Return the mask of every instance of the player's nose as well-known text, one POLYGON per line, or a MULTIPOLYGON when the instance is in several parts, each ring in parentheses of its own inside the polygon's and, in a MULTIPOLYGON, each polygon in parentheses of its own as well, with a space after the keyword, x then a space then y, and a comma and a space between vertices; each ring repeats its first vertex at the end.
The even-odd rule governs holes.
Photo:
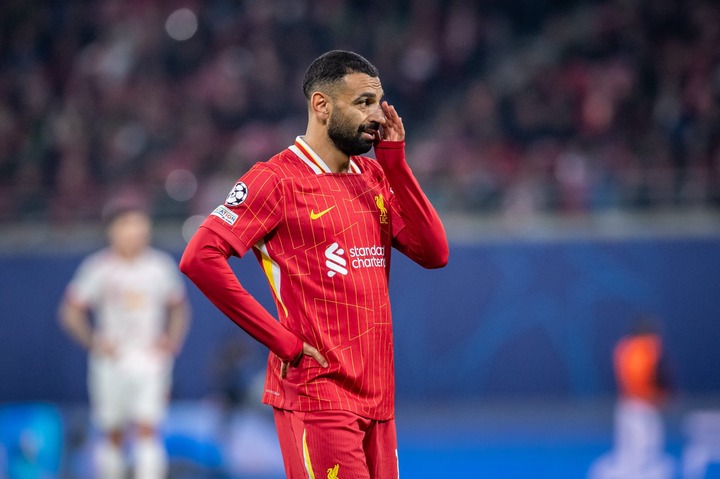
POLYGON ((384 113, 379 103, 377 103, 372 106, 372 108, 368 117, 368 121, 375 122, 379 123, 380 125, 384 126, 386 122, 386 118, 384 113))

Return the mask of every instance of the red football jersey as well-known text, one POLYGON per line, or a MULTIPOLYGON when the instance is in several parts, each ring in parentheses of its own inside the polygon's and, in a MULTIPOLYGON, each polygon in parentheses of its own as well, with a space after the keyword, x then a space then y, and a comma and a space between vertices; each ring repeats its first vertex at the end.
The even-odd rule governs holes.
POLYGON ((226 203, 215 210, 204 224, 228 239, 239 256, 252 247, 271 285, 281 324, 324 354, 330 366, 325 370, 309 357, 303 357, 298 367, 290 368, 286 379, 280 379, 280 358, 270 354, 264 401, 276 407, 293 410, 341 409, 377 419, 392 418, 394 396, 393 347, 391 315, 388 291, 388 273, 393 234, 403 228, 402 218, 395 212, 392 192, 382 169, 375 160, 363 157, 352 157, 349 173, 333 173, 299 137, 295 144, 266 162, 254 165, 234 187, 226 203))
POLYGON ((333 173, 300 137, 292 146, 266 162, 257 164, 235 184, 225 203, 214 210, 188 245, 179 266, 218 308, 247 332, 271 350, 264 397, 266 403, 279 408, 304 411, 340 409, 378 420, 393 418, 394 400, 393 344, 388 285, 391 246, 426 268, 444 267, 448 257, 448 247, 442 223, 404 161, 404 142, 381 141, 375 148, 377 159, 351 157, 348 173, 333 173), (226 262, 230 254, 242 255, 252 247, 269 281, 278 310, 278 322, 243 289, 226 262), (282 360, 288 361, 301 353, 303 341, 317 348, 330 363, 325 369, 312 358, 300 356, 300 363, 281 380, 282 360))

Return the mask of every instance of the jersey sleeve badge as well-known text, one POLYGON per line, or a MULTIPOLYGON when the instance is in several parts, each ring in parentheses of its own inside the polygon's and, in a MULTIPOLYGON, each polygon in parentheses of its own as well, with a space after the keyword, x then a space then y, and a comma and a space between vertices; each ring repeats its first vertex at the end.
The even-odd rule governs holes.
POLYGON ((239 180, 233 187, 230 191, 226 199, 225 204, 229 206, 237 206, 243 203, 247 197, 248 193, 248 189, 245 183, 239 180))

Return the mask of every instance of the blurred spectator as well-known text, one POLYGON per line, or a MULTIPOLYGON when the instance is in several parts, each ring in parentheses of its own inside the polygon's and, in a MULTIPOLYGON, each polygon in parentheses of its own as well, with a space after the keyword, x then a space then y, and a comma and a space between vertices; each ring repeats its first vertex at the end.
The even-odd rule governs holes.
POLYGON ((329 48, 349 48, 374 59, 383 72, 385 93, 405 116, 414 141, 407 145, 422 184, 440 208, 504 214, 513 217, 542 212, 583 213, 612 208, 718 207, 720 174, 720 4, 712 0, 671 1, 617 0, 508 2, 455 0, 330 1, 286 0, 253 1, 197 0, 182 9, 173 1, 124 0, 8 0, 0 4, 0 221, 36 221, 71 222, 98 219, 103 202, 122 188, 140 188, 153 198, 159 216, 173 220, 207 212, 196 192, 229 170, 229 178, 291 142, 304 119, 297 115, 304 101, 297 88, 307 63, 329 48), (358 21, 373 12, 373 21, 358 21))
POLYGON ((670 390, 669 371, 660 333, 654 318, 643 316, 636 321, 631 332, 618 342, 613 353, 613 364, 619 392, 615 413, 615 440, 613 452, 595 462, 590 470, 589 479, 671 479, 674 475, 673 461, 664 451, 665 433, 660 409, 666 400, 670 390))

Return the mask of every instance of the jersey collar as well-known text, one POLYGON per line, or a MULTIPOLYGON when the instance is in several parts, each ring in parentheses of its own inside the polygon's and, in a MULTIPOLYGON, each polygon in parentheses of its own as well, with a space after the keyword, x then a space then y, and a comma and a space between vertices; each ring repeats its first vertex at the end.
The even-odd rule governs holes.
MULTIPOLYGON (((304 140, 301 136, 297 136, 294 144, 288 148, 292 151, 317 174, 333 173, 327 165, 304 140)), ((348 172, 357 174, 361 172, 360 169, 355 162, 350 158, 348 172)))

